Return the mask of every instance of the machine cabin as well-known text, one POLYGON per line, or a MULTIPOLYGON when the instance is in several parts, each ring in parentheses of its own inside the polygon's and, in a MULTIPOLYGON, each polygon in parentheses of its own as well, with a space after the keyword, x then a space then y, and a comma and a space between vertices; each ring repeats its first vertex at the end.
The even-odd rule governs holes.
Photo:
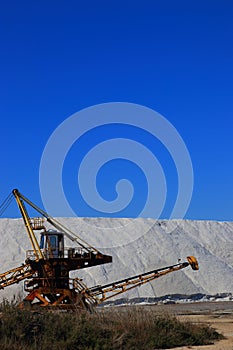
POLYGON ((60 232, 53 230, 47 230, 49 231, 44 231, 41 233, 40 248, 43 251, 45 259, 58 258, 63 258, 64 256, 64 234, 60 232))

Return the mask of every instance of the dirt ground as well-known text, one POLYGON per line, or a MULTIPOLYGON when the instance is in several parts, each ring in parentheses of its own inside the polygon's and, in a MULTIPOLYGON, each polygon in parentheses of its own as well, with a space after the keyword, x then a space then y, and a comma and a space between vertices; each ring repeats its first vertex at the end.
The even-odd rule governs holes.
POLYGON ((220 333, 224 335, 225 339, 216 342, 215 344, 206 346, 195 346, 183 347, 175 348, 174 350, 216 350, 233 350, 233 301, 229 302, 219 302, 203 303, 181 304, 161 305, 157 305, 153 306, 157 311, 166 312, 175 314, 178 318, 182 320, 187 320, 196 323, 202 324, 209 325, 215 329, 220 333))

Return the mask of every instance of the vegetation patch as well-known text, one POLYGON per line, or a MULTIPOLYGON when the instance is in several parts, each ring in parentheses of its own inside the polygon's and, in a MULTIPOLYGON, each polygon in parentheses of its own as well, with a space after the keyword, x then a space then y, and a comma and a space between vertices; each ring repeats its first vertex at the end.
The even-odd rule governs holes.
POLYGON ((130 307, 126 309, 114 308, 101 309, 98 313, 90 314, 86 312, 69 313, 59 312, 49 312, 43 311, 35 312, 24 310, 20 310, 15 306, 5 301, 0 306, 1 315, 0 318, 0 350, 48 350, 127 350, 142 349, 146 350, 161 349, 183 346, 194 346, 210 344, 217 340, 224 338, 213 329, 207 326, 193 324, 189 322, 182 322, 173 316, 157 314, 153 311, 135 307, 130 307))

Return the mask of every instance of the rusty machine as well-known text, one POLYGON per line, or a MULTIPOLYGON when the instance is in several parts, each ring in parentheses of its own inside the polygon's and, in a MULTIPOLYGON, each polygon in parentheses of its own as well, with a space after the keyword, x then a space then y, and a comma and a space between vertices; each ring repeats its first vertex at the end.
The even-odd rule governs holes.
POLYGON ((13 198, 15 198, 20 211, 33 249, 28 251, 27 250, 25 263, 20 266, 0 274, 0 289, 19 282, 25 280, 24 290, 28 293, 19 306, 23 308, 27 307, 32 308, 40 307, 55 308, 73 310, 80 308, 92 309, 92 307, 100 304, 110 298, 151 281, 169 273, 180 270, 189 266, 194 270, 198 270, 198 263, 194 256, 188 256, 186 261, 170 266, 154 270, 118 281, 104 285, 100 285, 89 288, 78 278, 69 278, 70 271, 87 268, 112 262, 112 257, 101 253, 98 249, 94 248, 77 235, 37 206, 24 196, 15 188, 2 206, 4 210, 13 198), (40 214, 40 217, 34 218, 30 218, 25 204, 29 205, 40 214), (75 248, 66 248, 64 244, 64 236, 77 244, 75 248), (52 225, 53 229, 47 229, 48 224, 52 225), (40 244, 37 238, 38 234, 40 235, 40 244))

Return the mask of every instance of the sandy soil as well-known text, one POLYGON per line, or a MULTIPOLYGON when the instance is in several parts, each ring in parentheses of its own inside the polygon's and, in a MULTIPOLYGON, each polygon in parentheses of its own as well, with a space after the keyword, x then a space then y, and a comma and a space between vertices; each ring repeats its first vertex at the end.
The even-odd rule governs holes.
POLYGON ((175 350, 190 350, 188 349, 197 350, 233 350, 233 302, 212 302, 210 303, 199 303, 187 304, 161 305, 156 305, 155 307, 158 311, 165 312, 163 311, 176 314, 179 319, 184 320, 188 320, 194 323, 209 325, 225 336, 225 339, 216 342, 215 344, 206 346, 198 346, 183 347, 175 348, 175 350))
POLYGON ((224 335, 226 339, 218 341, 215 344, 206 346, 200 346, 184 347, 176 348, 176 350, 198 349, 201 350, 233 350, 233 315, 221 315, 217 316, 203 315, 194 315, 196 316, 191 315, 185 316, 178 316, 178 318, 188 320, 194 323, 205 324, 209 325, 214 328, 220 333, 224 335))

